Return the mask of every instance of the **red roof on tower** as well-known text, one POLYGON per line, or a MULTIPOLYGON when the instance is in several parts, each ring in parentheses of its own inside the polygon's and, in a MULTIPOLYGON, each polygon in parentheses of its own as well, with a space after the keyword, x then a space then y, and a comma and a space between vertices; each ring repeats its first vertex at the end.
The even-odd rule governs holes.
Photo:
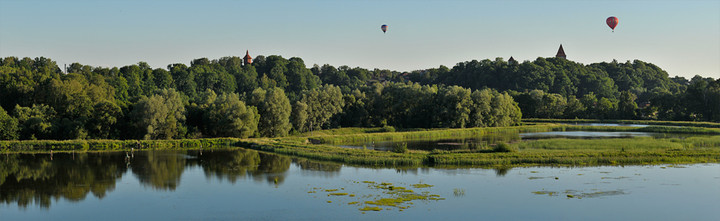
POLYGON ((246 54, 243 58, 243 61, 244 65, 247 65, 252 63, 252 58, 249 54, 249 50, 246 50, 246 54))

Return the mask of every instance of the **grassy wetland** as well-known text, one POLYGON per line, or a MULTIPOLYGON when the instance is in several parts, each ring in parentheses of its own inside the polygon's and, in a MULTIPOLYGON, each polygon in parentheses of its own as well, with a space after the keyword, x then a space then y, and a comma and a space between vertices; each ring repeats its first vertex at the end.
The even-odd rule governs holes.
MULTIPOLYGON (((460 166, 465 167, 505 167, 550 165, 557 166, 630 165, 709 163, 720 162, 720 129, 712 127, 670 126, 657 125, 644 127, 598 126, 574 125, 550 123, 527 123, 521 126, 485 128, 447 129, 397 131, 393 128, 345 128, 319 131, 278 138, 237 139, 232 138, 166 140, 147 141, 141 140, 114 141, 110 140, 32 141, 0 141, 0 151, 5 153, 22 152, 75 151, 135 150, 148 149, 190 149, 236 147, 241 147, 280 154, 317 160, 376 167, 460 166), (564 138, 519 140, 513 139, 485 143, 478 146, 449 150, 419 150, 407 145, 410 141, 493 136, 517 136, 524 133, 556 132, 558 131, 644 132, 648 133, 683 134, 683 137, 641 137, 586 139, 572 139, 564 138), (373 143, 375 142, 395 142, 398 148, 388 151, 380 151, 363 148, 344 148, 339 145, 350 143, 373 143)), ((626 123, 644 123, 634 121, 626 123)))
MULTIPOLYGON (((602 126, 591 126, 545 123, 529 123, 523 126, 508 127, 389 132, 361 131, 356 129, 335 130, 329 133, 321 132, 311 135, 274 139, 268 139, 247 141, 244 146, 255 149, 289 155, 336 162, 374 166, 456 166, 501 167, 550 165, 555 166, 629 165, 644 164, 676 164, 720 162, 720 129, 712 128, 686 126, 682 127, 657 125, 644 127, 602 126), (585 131, 636 132, 682 134, 687 136, 680 138, 662 138, 644 137, 589 139, 570 139, 564 138, 512 141, 507 143, 489 144, 475 148, 452 150, 415 150, 411 148, 405 152, 379 151, 345 148, 336 146, 345 143, 354 143, 391 141, 400 143, 404 141, 483 136, 489 135, 549 132, 552 131, 585 131)), ((626 123, 645 123, 628 121, 626 123)))

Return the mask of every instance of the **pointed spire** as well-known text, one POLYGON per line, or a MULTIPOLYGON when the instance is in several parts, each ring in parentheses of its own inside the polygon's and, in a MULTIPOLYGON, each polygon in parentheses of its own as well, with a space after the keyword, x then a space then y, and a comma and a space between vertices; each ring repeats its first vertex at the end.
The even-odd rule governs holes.
POLYGON ((566 55, 563 49, 562 44, 561 44, 557 53, 555 57, 562 58, 566 58, 566 55))
POLYGON ((508 61, 508 63, 513 64, 517 63, 517 61, 511 56, 508 61))

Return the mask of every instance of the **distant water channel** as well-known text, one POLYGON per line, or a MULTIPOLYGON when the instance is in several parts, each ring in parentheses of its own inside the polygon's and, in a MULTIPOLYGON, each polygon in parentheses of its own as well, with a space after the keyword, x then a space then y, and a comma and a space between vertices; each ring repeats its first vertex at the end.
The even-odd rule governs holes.
POLYGON ((39 154, 1 154, 0 160, 0 220, 479 220, 716 220, 720 215, 720 164, 711 164, 605 167, 541 167, 502 169, 450 168, 366 168, 306 160, 242 149, 229 150, 155 151, 39 154), (371 202, 393 201, 397 205, 376 205, 371 202), (374 208, 379 211, 361 209, 374 208))
POLYGON ((685 134, 658 133, 646 132, 625 132, 591 131, 552 131, 548 132, 526 133, 503 133, 487 134, 480 136, 419 140, 397 141, 372 141, 342 144, 337 146, 347 148, 364 149, 384 151, 388 151, 399 145, 407 145, 407 149, 424 150, 431 150, 436 149, 445 150, 468 149, 481 149, 501 142, 508 143, 526 140, 551 139, 556 138, 579 139, 623 138, 643 137, 664 138, 685 138, 693 136, 706 136, 708 135, 685 134))
POLYGON ((643 124, 629 124, 611 123, 563 123, 569 125, 588 126, 611 126, 630 127, 647 127, 651 125, 643 124))

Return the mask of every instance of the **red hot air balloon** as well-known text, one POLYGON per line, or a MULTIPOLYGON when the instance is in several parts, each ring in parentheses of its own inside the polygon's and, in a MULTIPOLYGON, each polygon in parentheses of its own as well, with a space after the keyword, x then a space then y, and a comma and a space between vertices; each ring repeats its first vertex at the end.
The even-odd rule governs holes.
POLYGON ((381 27, 381 30, 385 33, 387 30, 387 25, 383 24, 381 27))
POLYGON ((614 31, 615 28, 619 22, 618 18, 613 16, 609 17, 606 20, 607 25, 614 31))

